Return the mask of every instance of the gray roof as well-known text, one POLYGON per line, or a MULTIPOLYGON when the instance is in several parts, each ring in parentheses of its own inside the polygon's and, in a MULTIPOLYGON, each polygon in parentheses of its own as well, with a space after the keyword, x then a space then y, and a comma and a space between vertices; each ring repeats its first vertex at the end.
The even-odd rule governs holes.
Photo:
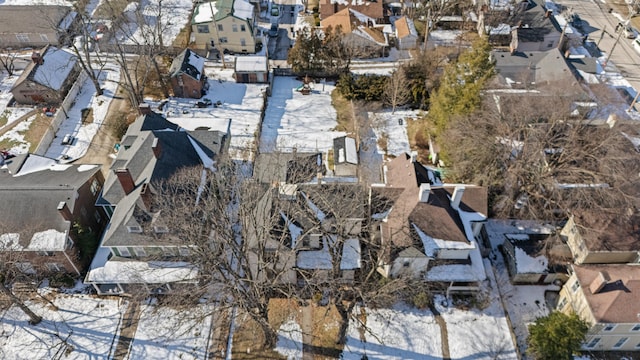
POLYGON ((511 83, 511 87, 531 87, 532 85, 550 82, 565 81, 577 81, 561 52, 557 49, 547 51, 538 51, 516 52, 512 53, 504 51, 499 51, 495 50, 491 52, 492 59, 495 59, 495 66, 496 72, 501 83, 507 83, 507 78, 522 84, 511 83))
POLYGON ((152 229, 158 218, 148 221, 141 221, 141 217, 154 216, 147 211, 141 196, 144 184, 151 184, 167 179, 181 168, 204 165, 198 150, 211 159, 215 159, 226 147, 228 135, 217 131, 198 130, 188 132, 182 130, 159 115, 153 113, 139 118, 129 128, 123 138, 119 152, 111 167, 113 171, 122 168, 128 169, 132 176, 135 186, 134 190, 128 194, 125 193, 115 173, 110 173, 105 182, 103 193, 98 202, 99 205, 116 205, 109 227, 103 238, 103 246, 143 246, 151 244, 175 244, 176 240, 167 234, 157 234, 152 229), (128 227, 139 226, 144 229, 142 233, 130 232, 128 227), (153 149, 154 143, 159 146, 160 156, 156 158, 153 149))
POLYGON ((65 17, 71 10, 71 7, 54 5, 2 5, 0 13, 0 33, 10 34, 23 33, 49 33, 53 32, 51 24, 59 25, 65 17))
POLYGON ((266 183, 281 182, 292 183, 302 183, 310 181, 316 177, 318 172, 323 172, 324 168, 322 161, 322 154, 315 152, 311 153, 293 152, 291 153, 262 153, 257 156, 254 166, 254 176, 259 182, 266 183))
POLYGON ((171 77, 176 76, 180 74, 185 74, 197 80, 200 80, 204 69, 204 60, 198 55, 190 49, 185 49, 179 54, 175 57, 170 68, 169 73, 171 77), (202 62, 194 61, 194 59, 198 60, 202 59, 202 62))
POLYGON ((100 170, 100 166, 82 165, 59 165, 56 160, 32 154, 25 154, 6 160, 6 167, 0 168, 0 234, 13 232, 20 233, 20 243, 26 246, 34 233, 52 229, 62 232, 69 231, 70 223, 62 218, 57 209, 59 202, 66 202, 69 209, 73 212, 78 188, 86 183, 100 170))

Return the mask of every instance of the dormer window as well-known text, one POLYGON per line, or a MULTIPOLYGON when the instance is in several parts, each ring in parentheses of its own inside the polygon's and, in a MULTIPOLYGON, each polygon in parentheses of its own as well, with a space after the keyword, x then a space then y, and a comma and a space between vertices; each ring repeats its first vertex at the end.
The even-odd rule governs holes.
POLYGON ((164 233, 168 233, 169 231, 168 227, 164 226, 154 226, 153 228, 155 233, 160 234, 164 233))
POLYGON ((142 227, 138 226, 127 226, 127 229, 129 233, 142 233, 143 231, 142 227))

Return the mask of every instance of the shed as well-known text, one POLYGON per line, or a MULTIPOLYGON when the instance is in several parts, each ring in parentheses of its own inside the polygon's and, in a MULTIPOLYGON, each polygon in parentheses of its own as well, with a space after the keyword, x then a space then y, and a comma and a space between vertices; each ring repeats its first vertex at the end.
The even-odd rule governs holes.
POLYGON ((268 62, 266 56, 238 56, 235 58, 234 77, 237 83, 268 83, 268 62))
POLYGON ((205 59, 189 49, 184 49, 173 61, 170 70, 170 77, 173 90, 175 96, 180 97, 200 98, 208 88, 207 78, 204 73, 204 69, 205 59))
POLYGON ((335 138, 333 144, 334 172, 336 176, 357 176, 358 155, 355 138, 344 136, 343 137, 335 138))

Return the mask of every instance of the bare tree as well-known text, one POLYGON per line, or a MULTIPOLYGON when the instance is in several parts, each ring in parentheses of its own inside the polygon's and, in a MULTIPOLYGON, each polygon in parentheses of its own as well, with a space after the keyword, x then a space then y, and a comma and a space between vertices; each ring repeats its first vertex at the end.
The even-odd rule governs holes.
POLYGON ((453 165, 452 174, 457 180, 479 183, 489 187, 493 198, 493 211, 498 215, 507 217, 516 216, 540 219, 552 219, 565 216, 571 209, 619 209, 623 212, 634 207, 637 196, 636 191, 640 166, 637 153, 632 144, 625 136, 638 137, 638 130, 617 125, 612 128, 605 126, 596 126, 592 121, 574 115, 575 98, 558 93, 547 96, 511 96, 507 94, 486 96, 481 111, 452 122, 446 134, 447 141, 444 145, 453 165))
POLYGON ((411 94, 411 90, 407 85, 407 78, 403 68, 399 68, 392 72, 385 85, 383 96, 384 102, 392 107, 392 113, 395 113, 396 107, 405 104, 410 100, 411 94))
POLYGON ((9 76, 13 75, 15 71, 15 61, 17 57, 18 53, 14 51, 10 50, 6 50, 0 53, 0 64, 7 72, 9 76))
POLYGON ((77 29, 81 42, 71 41, 71 47, 77 58, 81 68, 91 80, 98 96, 104 94, 99 81, 100 72, 106 63, 106 59, 102 57, 98 51, 93 51, 92 47, 97 45, 98 28, 96 23, 92 22, 90 15, 80 9, 76 9, 78 22, 77 29), (95 66, 99 67, 96 70, 95 66))

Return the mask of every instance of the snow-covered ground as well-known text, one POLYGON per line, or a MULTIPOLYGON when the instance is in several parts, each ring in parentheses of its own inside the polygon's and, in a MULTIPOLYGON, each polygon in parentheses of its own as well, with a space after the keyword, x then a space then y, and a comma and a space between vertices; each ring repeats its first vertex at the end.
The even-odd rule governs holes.
POLYGON ((295 320, 291 319, 281 325, 278 331, 278 339, 275 350, 287 358, 287 360, 295 360, 303 358, 303 336, 301 327, 295 320))
POLYGON ((350 321, 346 336, 346 342, 343 352, 343 360, 361 360, 365 354, 370 359, 416 359, 433 360, 442 358, 442 346, 440 330, 431 311, 414 309, 401 305, 391 309, 356 308, 354 312, 355 316, 364 319, 365 327, 360 326, 355 320, 350 321), (364 318, 359 314, 365 313, 364 318))
POLYGON ((212 318, 212 308, 204 305, 193 307, 188 310, 179 311, 167 306, 146 305, 142 309, 136 333, 130 348, 129 359, 165 360, 174 359, 186 360, 193 359, 203 359, 207 357, 207 347, 210 334, 212 318))
MULTIPOLYGON (((373 113, 368 114, 374 132, 378 139, 385 138, 387 146, 386 155, 398 156, 402 154, 411 152, 407 131, 407 118, 416 119, 420 112, 416 110, 396 110, 394 114, 389 110, 381 112, 373 113)), ((385 155, 385 149, 380 148, 378 143, 378 152, 385 155)))
POLYGON ((179 33, 184 28, 190 23, 193 4, 192 0, 142 0, 139 2, 130 2, 124 10, 123 15, 125 22, 121 25, 122 29, 116 33, 116 37, 120 42, 120 44, 134 45, 141 44, 153 44, 157 42, 159 37, 157 33, 158 28, 162 33, 162 41, 164 46, 171 46, 179 33), (144 23, 140 24, 140 14, 144 19, 144 23))
POLYGON ((347 133, 334 130, 338 124, 336 111, 331 104, 331 93, 336 86, 332 83, 323 84, 319 83, 314 84, 310 95, 304 95, 295 89, 302 85, 302 82, 291 77, 275 77, 271 98, 269 98, 261 133, 260 144, 260 152, 266 152, 281 151, 290 152, 295 148, 299 151, 311 152, 316 151, 325 152, 333 147, 333 139, 344 135, 347 133))
POLYGON ((203 97, 211 100, 214 105, 207 108, 198 108, 194 105, 203 99, 171 98, 162 110, 168 120, 188 130, 205 127, 214 130, 226 131, 227 123, 231 120, 230 132, 231 132, 230 156, 237 160, 250 160, 251 150, 255 143, 255 137, 259 129, 261 109, 263 105, 263 93, 266 89, 267 84, 246 84, 236 83, 232 76, 233 70, 229 69, 207 68, 205 71, 209 79, 209 89, 207 94, 203 97), (221 105, 215 105, 219 101, 221 105))
POLYGON ((86 295, 57 295, 53 301, 58 310, 43 301, 26 301, 27 306, 37 314, 42 316, 43 320, 40 324, 33 326, 28 323, 28 317, 16 306, 12 306, 7 310, 0 313, 0 359, 109 359, 114 342, 118 335, 118 327, 124 308, 121 301, 103 297, 97 297, 86 295))
POLYGON ((94 137, 100 129, 106 117, 111 101, 115 95, 120 77, 120 70, 118 66, 114 65, 109 65, 100 72, 99 79, 103 91, 103 95, 97 96, 96 91, 91 79, 87 78, 84 82, 73 104, 66 113, 67 119, 63 121, 56 134, 56 136, 44 156, 56 159, 60 158, 64 155, 67 160, 78 159, 85 155, 94 137), (92 109, 92 113, 93 121, 89 123, 82 123, 82 110, 88 108, 92 109), (76 139, 69 145, 62 145, 60 141, 68 134, 72 136, 76 139))

